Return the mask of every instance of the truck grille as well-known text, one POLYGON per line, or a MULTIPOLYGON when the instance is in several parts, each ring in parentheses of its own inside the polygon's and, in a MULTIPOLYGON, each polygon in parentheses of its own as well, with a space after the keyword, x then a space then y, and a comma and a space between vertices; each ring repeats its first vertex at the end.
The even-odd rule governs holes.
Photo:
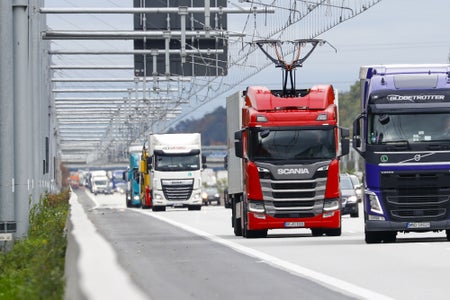
POLYGON ((175 179, 171 180, 161 180, 163 192, 166 199, 170 201, 184 201, 188 200, 191 196, 193 189, 194 179, 184 179, 180 180, 175 179))
POLYGON ((276 218, 304 218, 313 217, 323 212, 322 211, 328 173, 322 171, 317 173, 310 179, 279 180, 265 174, 260 174, 260 181, 267 214, 276 218))
POLYGON ((434 171, 422 171, 418 172, 402 171, 391 172, 386 174, 381 174, 382 197, 385 199, 385 207, 392 221, 438 221, 448 219, 450 210, 450 175, 448 171, 438 170, 434 171))

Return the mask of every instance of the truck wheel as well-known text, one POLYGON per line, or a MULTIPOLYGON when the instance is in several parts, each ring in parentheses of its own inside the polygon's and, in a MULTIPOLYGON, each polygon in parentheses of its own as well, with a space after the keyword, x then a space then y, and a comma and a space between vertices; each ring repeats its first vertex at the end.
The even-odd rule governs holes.
POLYGON ((266 238, 267 236, 268 230, 266 229, 264 230, 246 230, 246 238, 266 238))
POLYGON ((232 227, 234 228, 234 232, 235 236, 242 236, 241 218, 236 218, 236 205, 240 204, 239 203, 239 201, 236 201, 236 197, 239 197, 235 195, 231 198, 232 220, 232 227))
POLYGON ((325 230, 325 234, 328 236, 341 236, 342 231, 340 226, 339 228, 327 229, 325 230))
POLYGON ((127 208, 131 208, 132 206, 131 201, 130 200, 126 200, 126 206, 127 208))
POLYGON ((311 228, 312 236, 316 237, 321 236, 325 233, 324 232, 323 229, 319 228, 311 228))
POLYGON ((447 241, 450 241, 450 230, 446 230, 446 233, 447 241))
POLYGON ((396 242, 396 238, 397 232, 395 231, 391 232, 384 232, 383 235, 383 239, 384 243, 394 243, 396 242))
POLYGON ((382 234, 381 232, 365 231, 365 241, 367 244, 380 243, 382 240, 382 234))
POLYGON ((199 205, 190 205, 192 206, 188 206, 188 209, 189 211, 194 210, 201 210, 201 207, 203 206, 199 205))
POLYGON ((355 211, 350 214, 350 217, 353 218, 358 218, 359 216, 359 208, 358 204, 356 204, 356 208, 355 211))
POLYGON ((166 207, 164 206, 153 206, 152 209, 152 211, 156 212, 159 211, 165 211, 166 209, 166 207))

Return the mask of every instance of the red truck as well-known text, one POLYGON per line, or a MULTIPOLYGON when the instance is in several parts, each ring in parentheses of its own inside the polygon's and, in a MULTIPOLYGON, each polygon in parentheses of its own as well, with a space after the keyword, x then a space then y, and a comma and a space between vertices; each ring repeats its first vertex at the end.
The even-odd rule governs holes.
POLYGON ((332 85, 318 85, 308 89, 295 89, 294 70, 302 65, 316 47, 328 43, 324 40, 312 39, 303 39, 292 41, 263 40, 254 42, 274 64, 284 72, 282 90, 270 90, 265 87, 253 86, 227 97, 227 137, 228 151, 226 161, 228 173, 228 187, 227 198, 231 200, 232 216, 232 225, 235 235, 250 238, 266 237, 269 229, 296 228, 310 228, 313 236, 320 236, 324 234, 331 236, 341 236, 341 208, 339 178, 339 158, 349 153, 349 129, 338 127, 338 111, 336 95, 332 85), (294 53, 292 62, 287 63, 282 56, 281 46, 285 43, 290 43, 294 53), (310 46, 309 50, 301 59, 300 55, 301 49, 310 46), (270 55, 265 46, 275 50, 276 58, 270 55))
POLYGON ((335 102, 335 93, 331 85, 318 85, 309 89, 297 90, 285 97, 280 90, 270 90, 264 87, 248 87, 245 92, 239 92, 227 97, 227 116, 228 150, 227 160, 228 178, 228 196, 232 205, 232 223, 235 235, 250 238, 266 237, 268 229, 291 228, 310 228, 314 237, 320 235, 341 236, 340 192, 339 185, 339 157, 349 153, 348 129, 338 127, 338 111, 335 102))

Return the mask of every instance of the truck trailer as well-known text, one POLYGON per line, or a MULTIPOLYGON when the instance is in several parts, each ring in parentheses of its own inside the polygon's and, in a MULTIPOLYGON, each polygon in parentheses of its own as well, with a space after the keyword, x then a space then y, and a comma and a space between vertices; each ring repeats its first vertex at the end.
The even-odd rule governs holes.
POLYGON ((317 85, 310 89, 296 90, 287 97, 282 96, 282 91, 255 86, 227 97, 227 120, 228 152, 227 156, 228 182, 228 197, 231 201, 232 209, 232 225, 236 236, 253 237, 265 237, 269 229, 292 228, 310 228, 314 236, 326 235, 337 236, 341 234, 340 192, 339 185, 339 157, 348 153, 349 145, 348 130, 338 128, 337 107, 335 103, 335 94, 332 85, 317 85))
POLYGON ((450 65, 444 65, 387 65, 365 66, 360 68, 361 95, 360 114, 353 123, 353 146, 365 160, 365 191, 363 197, 364 206, 365 238, 366 243, 395 242, 398 232, 415 232, 444 231, 450 241, 450 65))
POLYGON ((168 207, 186 207, 190 210, 200 210, 202 206, 201 189, 202 185, 201 172, 204 167, 202 164, 201 143, 201 135, 198 133, 181 133, 179 134, 150 134, 148 138, 147 149, 147 165, 145 170, 149 175, 151 206, 153 211, 163 211, 168 207))

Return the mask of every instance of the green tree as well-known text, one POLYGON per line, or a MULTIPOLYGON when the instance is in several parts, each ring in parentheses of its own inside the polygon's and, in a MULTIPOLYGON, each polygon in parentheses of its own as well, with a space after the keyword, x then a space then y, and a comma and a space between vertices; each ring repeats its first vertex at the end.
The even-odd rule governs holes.
POLYGON ((360 101, 361 93, 360 84, 357 80, 350 88, 348 92, 339 93, 339 118, 340 126, 348 128, 352 127, 353 120, 357 117, 360 111, 360 101))

